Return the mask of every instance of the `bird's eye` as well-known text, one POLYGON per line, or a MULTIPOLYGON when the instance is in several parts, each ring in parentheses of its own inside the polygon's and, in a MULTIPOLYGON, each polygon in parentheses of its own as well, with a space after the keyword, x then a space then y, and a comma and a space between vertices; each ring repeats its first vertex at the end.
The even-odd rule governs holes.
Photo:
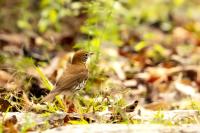
POLYGON ((87 52, 85 55, 85 58, 88 58, 89 54, 87 52))
POLYGON ((85 61, 86 63, 88 56, 87 52, 86 54, 84 54, 83 59, 84 63, 85 61))

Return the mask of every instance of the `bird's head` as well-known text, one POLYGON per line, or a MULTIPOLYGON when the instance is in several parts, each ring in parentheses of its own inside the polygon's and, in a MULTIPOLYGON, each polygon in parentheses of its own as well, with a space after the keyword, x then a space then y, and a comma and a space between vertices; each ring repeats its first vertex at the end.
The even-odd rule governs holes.
POLYGON ((86 63, 87 60, 93 53, 82 50, 80 50, 76 52, 75 53, 72 59, 72 64, 86 63))

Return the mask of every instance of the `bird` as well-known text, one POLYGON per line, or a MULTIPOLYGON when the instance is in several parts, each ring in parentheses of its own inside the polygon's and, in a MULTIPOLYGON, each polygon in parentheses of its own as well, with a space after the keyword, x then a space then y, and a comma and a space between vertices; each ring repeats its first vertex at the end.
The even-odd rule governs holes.
POLYGON ((86 63, 89 57, 93 54, 92 52, 88 52, 84 50, 78 50, 73 56, 71 62, 68 66, 64 71, 61 77, 57 81, 55 89, 54 89, 46 96, 40 101, 43 102, 53 101, 54 97, 60 94, 67 96, 69 96, 73 94, 75 94, 75 92, 83 88, 84 88, 85 85, 88 78, 89 73, 87 68, 86 63))

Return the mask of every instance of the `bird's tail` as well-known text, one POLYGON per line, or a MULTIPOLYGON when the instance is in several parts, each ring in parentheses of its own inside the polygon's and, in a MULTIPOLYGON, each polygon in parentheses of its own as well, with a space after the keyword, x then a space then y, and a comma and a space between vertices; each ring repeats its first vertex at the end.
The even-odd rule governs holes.
POLYGON ((54 98, 57 94, 58 96, 58 93, 56 92, 52 92, 54 91, 51 92, 40 101, 41 103, 46 102, 51 102, 54 98))

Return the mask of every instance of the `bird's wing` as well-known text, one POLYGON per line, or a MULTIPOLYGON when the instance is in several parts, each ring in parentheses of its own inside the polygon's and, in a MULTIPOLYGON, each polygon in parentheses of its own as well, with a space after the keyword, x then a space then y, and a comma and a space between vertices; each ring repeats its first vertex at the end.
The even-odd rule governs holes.
POLYGON ((70 65, 68 68, 61 77, 58 81, 56 85, 56 88, 50 92, 47 96, 42 99, 41 102, 52 100, 55 96, 68 91, 72 91, 73 87, 79 84, 85 80, 87 80, 88 76, 88 71, 85 66, 80 66, 78 67, 74 65, 70 65))
POLYGON ((61 77, 58 81, 56 87, 52 92, 52 93, 56 92, 61 93, 64 91, 68 91, 68 90, 72 89, 72 87, 77 85, 88 78, 88 71, 85 69, 80 68, 73 72, 70 72, 66 71, 61 77))
POLYGON ((69 92, 72 91, 73 91, 73 87, 79 84, 85 80, 87 79, 87 75, 86 71, 82 71, 84 72, 80 72, 75 74, 69 74, 63 78, 64 74, 61 78, 57 83, 56 88, 50 92, 47 96, 46 96, 40 101, 43 102, 53 100, 53 98, 57 95, 64 93, 64 94, 69 91, 69 92))

